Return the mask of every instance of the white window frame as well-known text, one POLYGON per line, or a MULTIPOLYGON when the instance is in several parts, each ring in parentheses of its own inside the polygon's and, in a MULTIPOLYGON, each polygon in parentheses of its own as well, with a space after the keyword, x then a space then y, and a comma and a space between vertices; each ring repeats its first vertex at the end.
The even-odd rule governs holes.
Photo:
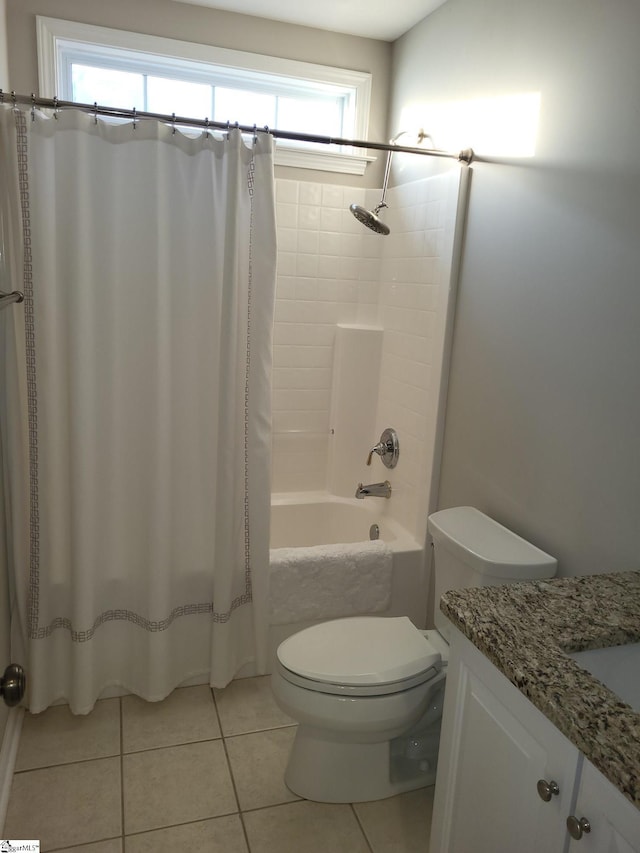
MULTIPOLYGON (((195 79, 214 74, 220 85, 255 86, 255 73, 259 73, 265 83, 276 78, 282 87, 282 77, 291 79, 291 93, 304 93, 300 86, 301 80, 307 91, 326 91, 327 84, 336 87, 336 93, 353 91, 346 101, 346 109, 353 119, 353 138, 367 140, 372 74, 217 47, 45 17, 37 16, 38 65, 40 94, 46 98, 60 97, 64 99, 68 91, 69 69, 69 55, 77 59, 84 54, 90 59, 109 54, 108 64, 113 65, 119 51, 128 65, 137 64, 144 65, 144 53, 150 56, 149 72, 179 70, 181 77, 195 79)), ((275 162, 280 165, 359 175, 363 174, 368 163, 376 158, 367 156, 365 149, 324 150, 298 146, 294 141, 277 140, 275 162)))

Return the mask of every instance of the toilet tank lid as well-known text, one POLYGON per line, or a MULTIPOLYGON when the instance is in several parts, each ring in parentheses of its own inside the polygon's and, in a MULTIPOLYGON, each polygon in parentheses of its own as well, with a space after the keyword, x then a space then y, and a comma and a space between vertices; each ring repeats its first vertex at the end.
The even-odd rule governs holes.
POLYGON ((496 577, 527 580, 553 577, 557 569, 557 560, 475 508, 464 506, 442 510, 430 515, 428 521, 428 530, 435 541, 478 572, 496 577))
POLYGON ((285 668, 299 675, 321 682, 348 685, 375 685, 407 679, 440 663, 441 655, 406 617, 355 617, 329 621, 300 631, 282 642, 277 651, 278 660, 285 668))

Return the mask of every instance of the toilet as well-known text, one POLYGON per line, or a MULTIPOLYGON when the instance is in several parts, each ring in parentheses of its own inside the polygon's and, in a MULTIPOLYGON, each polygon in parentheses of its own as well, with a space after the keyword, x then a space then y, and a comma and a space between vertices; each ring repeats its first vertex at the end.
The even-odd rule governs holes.
POLYGON ((557 561, 473 507, 456 507, 431 514, 427 527, 434 544, 435 588, 435 630, 418 630, 407 617, 352 617, 325 622, 298 632, 280 644, 271 683, 277 705, 299 724, 285 773, 285 781, 289 789, 303 798, 320 802, 347 803, 381 799, 434 783, 436 770, 448 652, 449 623, 436 604, 447 589, 486 586, 553 577, 557 568, 557 561))

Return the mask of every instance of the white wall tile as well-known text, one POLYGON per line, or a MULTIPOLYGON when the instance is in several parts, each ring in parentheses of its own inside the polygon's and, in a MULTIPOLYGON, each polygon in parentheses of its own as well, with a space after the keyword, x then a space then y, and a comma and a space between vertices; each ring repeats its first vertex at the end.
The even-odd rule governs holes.
POLYGON ((320 226, 321 209, 314 205, 300 205, 297 214, 297 224, 300 229, 317 230, 320 226))
POLYGON ((298 201, 300 205, 311 205, 318 208, 322 205, 322 185, 317 183, 305 182, 301 182, 299 186, 298 201))
POLYGON ((333 207, 334 208, 342 209, 345 203, 344 198, 345 193, 342 187, 329 185, 324 185, 322 188, 322 206, 325 208, 333 207))
POLYGON ((275 367, 307 367, 330 368, 332 363, 332 348, 328 346, 281 346, 274 346, 274 351, 273 358, 275 367))
POLYGON ((289 252, 284 251, 278 252, 277 261, 277 272, 279 276, 288 275, 295 275, 296 273, 297 254, 294 252, 289 252))
POLYGON ((290 228, 278 226, 277 231, 277 236, 278 252, 297 252, 299 243, 298 238, 299 233, 297 227, 290 228))
POLYGON ((331 368, 304 367, 295 366, 297 367, 274 367, 273 374, 273 389, 306 390, 330 390, 331 386, 331 368))
POLYGON ((278 202, 298 204, 299 183, 300 182, 288 180, 276 180, 276 201, 278 202))
POLYGON ((296 275, 304 277, 316 277, 318 273, 318 256, 314 254, 299 253, 297 254, 296 267, 296 275))
POLYGON ((297 230, 297 242, 295 247, 293 250, 301 253, 318 254, 319 250, 319 232, 307 230, 297 230))
POLYGON ((291 345, 298 346, 302 345, 319 346, 333 346, 335 334, 335 325, 329 325, 286 323, 275 322, 274 327, 274 345, 291 345))
POLYGON ((296 204, 281 202, 276 202, 276 208, 277 226, 280 228, 295 228, 298 224, 297 215, 298 217, 298 205, 296 204))
POLYGON ((278 410, 273 412, 272 419, 273 436, 295 433, 306 434, 322 434, 329 435, 329 413, 317 410, 278 410))
POLYGON ((340 208, 326 208, 322 207, 320 211, 320 226, 322 230, 331 232, 342 233, 343 210, 340 208))
POLYGON ((451 178, 440 176, 389 190, 389 208, 380 214, 392 229, 388 238, 375 234, 356 220, 348 209, 352 201, 370 210, 380 202, 381 191, 278 180, 276 189, 279 245, 276 320, 274 335, 273 416, 273 462, 274 490, 325 489, 333 349, 337 322, 380 325, 384 328, 376 427, 394 426, 401 439, 401 463, 390 475, 394 491, 389 513, 419 535, 425 526, 418 507, 424 507, 427 485, 420 477, 430 471, 429 439, 434 433, 436 378, 434 374, 436 331, 443 319, 442 283, 447 281, 448 265, 437 255, 445 244, 443 227, 451 178))

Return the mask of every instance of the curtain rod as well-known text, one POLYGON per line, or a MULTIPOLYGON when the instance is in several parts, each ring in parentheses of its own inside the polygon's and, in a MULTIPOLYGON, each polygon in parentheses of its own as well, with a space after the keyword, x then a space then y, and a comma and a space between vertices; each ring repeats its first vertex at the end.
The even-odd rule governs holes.
POLYGON ((22 292, 18 291, 14 291, 10 293, 4 293, 0 292, 0 310, 5 307, 13 303, 19 303, 24 301, 24 296, 22 292))
POLYGON ((171 125, 198 127, 208 130, 222 130, 239 129, 242 133, 253 134, 260 132, 265 132, 276 138, 330 145, 330 144, 384 151, 391 151, 454 159, 469 164, 473 161, 474 153, 472 149, 465 149, 457 153, 434 149, 427 149, 397 145, 390 143, 381 143, 272 129, 267 126, 261 128, 228 122, 219 122, 180 116, 101 106, 96 104, 86 104, 38 97, 33 94, 29 96, 5 93, 0 88, 0 103, 22 104, 54 110, 67 109, 75 109, 92 114, 133 120, 152 119, 171 125))

